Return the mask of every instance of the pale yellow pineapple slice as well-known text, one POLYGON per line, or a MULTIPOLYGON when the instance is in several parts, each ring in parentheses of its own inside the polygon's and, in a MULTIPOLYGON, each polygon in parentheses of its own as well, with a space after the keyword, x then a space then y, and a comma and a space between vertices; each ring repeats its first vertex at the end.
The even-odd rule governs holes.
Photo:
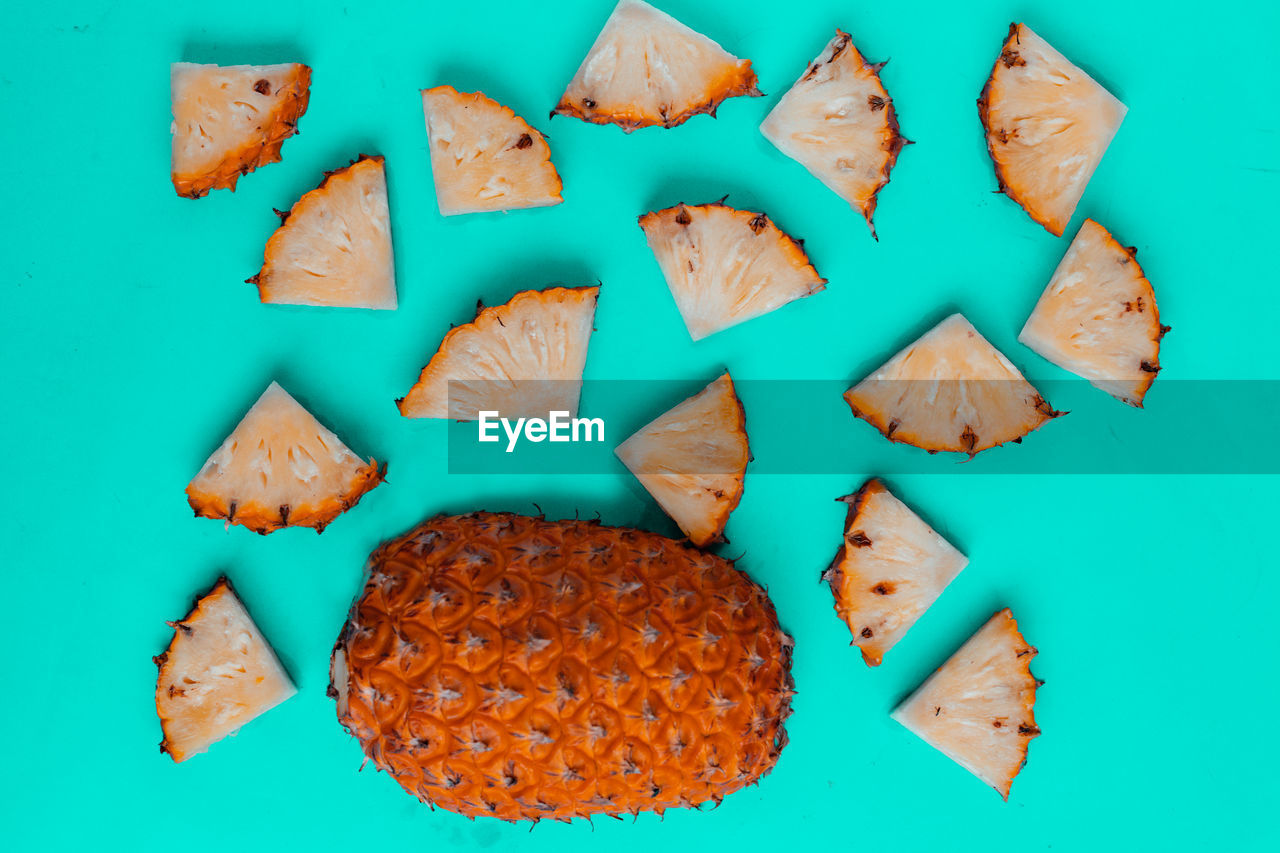
POLYGON ((1054 411, 1010 361, 992 345, 960 314, 951 315, 844 394, 855 416, 868 421, 892 441, 906 443, 934 453, 939 451, 962 452, 972 456, 986 449, 1021 438, 1050 419, 1065 413, 1054 411))
POLYGON ((189 502, 198 517, 221 519, 266 534, 284 527, 312 527, 321 532, 333 519, 357 503, 363 495, 383 481, 385 470, 372 459, 365 463, 274 381, 186 487, 189 502))
POLYGON ((720 202, 700 205, 681 205, 643 215, 639 220, 689 332, 695 341, 722 330, 773 311, 797 299, 822 291, 826 283, 810 262, 800 242, 781 231, 765 214, 734 209, 720 202))
POLYGON ((1018 339, 1054 364, 1089 380, 1092 384, 1131 406, 1142 407, 1144 397, 1160 370, 1159 355, 1161 340, 1170 327, 1161 325, 1153 290, 1137 261, 1135 248, 1126 248, 1094 220, 1087 218, 1047 285, 1018 339))
POLYGON ((640 127, 659 125, 671 128, 702 112, 714 115, 718 106, 728 98, 739 96, 761 96, 750 61, 732 56, 717 43, 641 0, 620 0, 552 114, 570 115, 595 124, 614 124, 629 132, 640 127))
POLYGON ((156 692, 156 705, 165 735, 160 748, 178 763, 207 750, 210 746, 294 695, 297 691, 273 651, 234 592, 228 579, 223 576, 180 622, 169 623, 176 631, 168 649, 154 659, 159 669, 156 692))
POLYGON ((505 418, 530 417, 547 418, 551 412, 562 411, 576 417, 589 340, 592 330, 599 287, 554 287, 541 291, 522 291, 502 306, 480 308, 474 321, 451 329, 407 395, 396 403, 402 415, 413 418, 477 419, 481 411, 495 411, 505 418))
POLYGON ((239 178, 259 167, 279 161, 282 142, 296 132, 297 122, 308 106, 311 68, 297 63, 263 66, 225 66, 178 63, 171 64, 172 135, 171 178, 178 195, 199 199, 213 189, 234 189, 239 178))
POLYGON ((701 547, 720 539, 730 515, 740 501, 743 492, 745 472, 750 459, 744 411, 729 374, 725 373, 697 394, 675 406, 628 438, 614 452, 692 542, 701 547))
POLYGON ((1013 780, 1025 764, 1029 741, 1040 734, 1033 712, 1038 684, 1029 667, 1038 650, 1025 642, 1009 609, 997 613, 891 714, 894 719, 1000 793, 1007 800, 1013 780))
POLYGON ((887 182, 901 150, 908 141, 901 135, 894 105, 878 75, 884 63, 870 64, 860 54, 848 34, 837 29, 837 34, 768 115, 759 128, 764 136, 782 152, 792 158, 863 215, 875 237, 873 218, 879 192, 887 182))
POLYGON ((508 108, 480 93, 460 93, 450 86, 440 86, 422 91, 430 147, 433 178, 440 212, 443 216, 550 206, 562 203, 561 180, 550 159, 550 149, 542 134, 508 108))
POLYGON ((349 166, 328 173, 318 188, 305 194, 287 214, 281 214, 281 225, 267 242, 262 270, 246 282, 257 285, 262 303, 269 303, 392 310, 397 306, 394 260, 383 157, 362 155, 349 166))
POLYGON ((871 479, 854 494, 840 499, 849 505, 842 545, 822 578, 831 585, 837 614, 846 622, 866 664, 878 667, 884 656, 902 638, 967 564, 968 559, 890 492, 879 479, 871 479))
POLYGON ((1127 112, 1125 105, 1026 26, 1014 22, 977 104, 1001 191, 1021 205, 1032 218, 1056 236, 1062 236, 1087 185, 1127 112))

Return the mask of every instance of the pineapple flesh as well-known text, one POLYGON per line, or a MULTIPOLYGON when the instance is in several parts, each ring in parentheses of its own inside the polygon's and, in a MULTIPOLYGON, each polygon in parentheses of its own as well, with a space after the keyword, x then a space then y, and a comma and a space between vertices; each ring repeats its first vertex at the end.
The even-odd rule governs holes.
POLYGON ((751 62, 728 53, 717 43, 641 0, 620 0, 552 114, 569 115, 594 124, 615 124, 627 132, 649 126, 674 127, 703 112, 713 115, 724 100, 738 96, 760 96, 751 62))
POLYGON ((831 585, 837 614, 848 626, 867 666, 877 666, 967 564, 967 559, 876 479, 870 480, 855 494, 840 499, 849 505, 842 545, 822 579, 831 585))
POLYGON ((334 518, 356 504, 364 494, 384 481, 385 470, 374 460, 362 461, 278 384, 273 382, 186 487, 189 502, 198 517, 220 519, 267 534, 285 527, 312 527, 321 532, 334 518))
POLYGON ((1159 352, 1162 338, 1170 328, 1161 324, 1153 290, 1136 258, 1136 249, 1124 246, 1094 220, 1086 219, 1022 330, 1018 340, 1053 363, 1084 378, 1121 401, 1139 408, 1160 369, 1159 352))
POLYGON ((901 135, 894 105, 878 74, 884 63, 869 64, 852 43, 850 35, 837 29, 837 34, 759 126, 763 135, 783 153, 792 158, 864 216, 874 238, 876 234, 873 219, 879 191, 887 184, 902 147, 909 142, 901 135))
POLYGON ((460 93, 449 85, 422 91, 429 140, 433 177, 439 209, 443 216, 550 206, 562 203, 561 180, 550 159, 550 149, 544 137, 510 109, 479 93, 460 93))
POLYGON ((350 166, 327 173, 320 187, 305 194, 287 214, 282 214, 281 225, 267 242, 262 270, 247 282, 257 285, 262 303, 392 310, 397 306, 394 262, 386 181, 383 157, 362 156, 350 166))
POLYGON ((765 214, 739 210, 719 202, 700 205, 679 205, 640 216, 640 223, 693 341, 775 310, 791 302, 824 290, 826 283, 810 262, 800 242, 781 231, 765 214))
POLYGON ((1014 22, 977 104, 1001 191, 1022 206, 1032 219, 1058 237, 1064 232, 1087 185, 1127 112, 1125 105, 1026 26, 1014 22))
POLYGON ((750 458, 744 411, 727 372, 697 394, 680 403, 632 435, 614 451, 618 457, 694 544, 701 547, 721 539, 730 515, 741 499, 746 468, 750 458))
POLYGON ((168 623, 176 630, 169 648, 154 659, 159 669, 155 702, 165 735, 160 748, 178 763, 207 750, 210 746, 294 695, 297 691, 273 651, 234 592, 228 579, 223 576, 180 622, 168 623))
POLYGON ((178 195, 198 199, 214 189, 234 189, 239 178, 261 166, 280 161, 282 143, 296 132, 297 123, 308 106, 311 68, 297 63, 263 66, 225 66, 178 63, 171 65, 172 133, 171 178, 178 195))
POLYGON ((379 548, 371 557, 369 576, 342 629, 331 660, 331 687, 341 724, 358 739, 367 757, 419 800, 470 817, 541 821, 713 805, 733 792, 755 783, 773 768, 787 740, 784 726, 793 693, 790 666, 792 644, 764 590, 726 560, 649 532, 575 520, 555 522, 511 514, 481 512, 437 517, 379 548))
POLYGON ((892 713, 892 718, 1000 793, 1007 801, 1012 783, 1025 764, 1029 742, 1040 734, 1033 711, 1039 682, 1030 672, 1030 665, 1038 650, 1025 642, 1009 609, 998 612, 892 713))
POLYGON ((1007 358, 981 336, 962 315, 954 313, 843 395, 856 417, 866 420, 892 441, 910 444, 930 452, 961 452, 973 456, 982 451, 1021 438, 1048 421, 1065 413, 1055 411, 1007 358))
POLYGON ((502 306, 480 308, 474 321, 451 329, 406 396, 396 402, 404 417, 475 420, 481 410, 498 411, 502 417, 547 417, 551 411, 564 411, 576 417, 588 346, 592 329, 599 287, 554 287, 541 291, 522 291, 502 306))

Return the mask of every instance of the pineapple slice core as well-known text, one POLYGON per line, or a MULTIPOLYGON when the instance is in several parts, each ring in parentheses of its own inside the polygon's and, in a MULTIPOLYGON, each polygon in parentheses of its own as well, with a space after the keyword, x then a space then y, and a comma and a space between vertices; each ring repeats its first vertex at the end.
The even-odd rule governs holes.
POLYGON ((1040 734, 1033 713, 1038 683, 1030 671, 1030 663, 1038 651, 1025 642, 1009 609, 998 612, 891 714, 894 719, 1007 798, 1014 779, 1025 763, 1029 741, 1040 734))
POLYGON ((376 461, 364 462, 274 381, 186 487, 190 504, 199 516, 223 519, 267 534, 287 525, 322 528, 383 481, 376 461))
POLYGON ((155 701, 165 735, 161 746, 177 763, 207 750, 209 746, 294 695, 297 691, 272 650, 224 576, 181 622, 173 623, 176 635, 167 651, 155 659, 160 669, 155 701))
POLYGON ((721 203, 698 205, 681 205, 643 215, 639 221, 690 334, 695 341, 722 330, 773 311, 793 301, 824 290, 826 282, 809 261, 800 243, 784 233, 765 214, 733 209, 721 203))
POLYGON ((887 652, 895 646, 967 564, 967 558, 896 497, 878 479, 869 480, 856 494, 840 499, 849 504, 843 544, 823 578, 832 586, 837 614, 847 625, 868 666, 878 666, 887 652))
POLYGON ((1127 404, 1141 408, 1146 393, 1161 368, 1159 362, 1160 343, 1168 328, 1161 324, 1152 286, 1145 276, 1133 250, 1123 246, 1097 222, 1087 219, 1061 261, 1019 336, 1020 341, 1056 365, 1074 373, 1127 404))
POLYGON ((1126 106, 1022 23, 1012 26, 978 104, 1001 190, 1024 208, 1031 218, 1056 236, 1062 236, 1088 183, 1127 112, 1126 106))
POLYGON ((480 411, 496 411, 503 418, 532 417, 547 418, 552 411, 564 411, 576 417, 589 340, 592 332, 599 287, 552 288, 542 291, 523 291, 501 306, 481 308, 474 321, 454 328, 448 333, 408 394, 396 403, 404 417, 476 420, 480 411))
POLYGON ((695 545, 704 546, 720 537, 730 515, 742 497, 746 466, 750 458, 743 409, 737 397, 730 376, 726 373, 699 392, 637 431, 614 451, 619 458, 695 545))
POLYGON ((348 307, 391 310, 397 307, 394 263, 387 192, 383 157, 362 157, 350 166, 327 174, 324 182, 297 202, 267 243, 263 269, 249 281, 257 285, 262 302, 315 306, 348 307))
POLYGON ((1061 413, 1053 410, 1008 359, 983 338, 961 314, 952 315, 904 349, 844 395, 854 414, 872 424, 891 440, 910 444, 930 452, 947 451, 974 454, 991 447, 1017 440, 1061 413))
POLYGON ((550 150, 543 136, 510 109, 478 93, 459 93, 449 85, 422 91, 430 146, 433 177, 440 212, 443 216, 549 206, 562 203, 561 180, 550 160, 550 150))
POLYGON ((642 0, 620 0, 552 114, 566 114, 595 124, 614 124, 629 132, 639 127, 659 125, 671 128, 700 113, 712 113, 727 97, 760 95, 750 61, 734 57, 713 41, 642 0))

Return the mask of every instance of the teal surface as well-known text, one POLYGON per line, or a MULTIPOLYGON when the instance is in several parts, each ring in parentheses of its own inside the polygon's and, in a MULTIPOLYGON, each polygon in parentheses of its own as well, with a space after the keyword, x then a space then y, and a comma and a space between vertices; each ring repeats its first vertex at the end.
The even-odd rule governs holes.
MULTIPOLYGON (((587 377, 708 380, 725 365, 740 379, 855 379, 948 310, 960 309, 1035 380, 1066 376, 1015 342, 1020 325, 1085 214, 1138 247, 1171 333, 1145 417, 1160 418, 1162 384, 1181 379, 1275 379, 1275 203, 1280 194, 1276 41, 1280 20, 1275 3, 975 2, 852 3, 665 0, 666 9, 755 63, 766 98, 736 100, 675 130, 632 133, 547 116, 608 12, 610 2, 348 3, 11 3, 0 40, 1 207, 0 413, 0 596, 8 614, 6 732, 0 752, 0 846, 8 850, 519 850, 806 849, 921 850, 1274 849, 1277 751, 1270 718, 1279 704, 1275 477, 956 476, 953 460, 937 458, 938 473, 892 478, 893 487, 972 558, 968 568, 877 671, 863 667, 817 578, 838 544, 844 508, 831 500, 856 488, 862 476, 751 476, 722 550, 767 586, 796 642, 793 736, 774 773, 713 811, 530 827, 467 819, 420 805, 362 762, 325 695, 327 656, 372 547, 433 512, 476 508, 532 510, 673 530, 638 486, 623 476, 449 476, 442 424, 404 421, 393 408, 448 327, 519 289, 552 282, 604 282, 587 377), (1048 235, 994 188, 974 103, 1012 18, 1022 19, 1115 92, 1131 109, 1064 239, 1048 235), (266 537, 191 518, 182 487, 271 378, 278 379, 359 452, 390 461, 390 480, 324 533, 292 530, 266 537), (830 285, 825 293, 692 345, 634 220, 652 207, 724 196, 766 211, 805 243, 830 285), (248 284, 280 209, 360 151, 387 155, 401 305, 394 314, 263 307, 248 284), (178 766, 159 753, 152 663, 191 597, 227 571, 300 685, 299 695, 202 756, 178 766), (1011 605, 1038 656, 1040 737, 1008 803, 887 718, 889 709, 996 608, 1011 605), (911 140, 880 199, 877 245, 855 213, 757 134, 757 123, 839 26, 872 59, 892 58, 883 75, 911 140), (199 202, 177 198, 169 184, 168 64, 175 59, 239 64, 302 60, 315 68, 311 106, 282 160, 199 202), (547 210, 441 219, 434 203, 418 88, 441 83, 485 91, 549 132, 567 203, 547 210)), ((1274 442, 1275 428, 1248 411, 1221 411, 1222 428, 1274 442)), ((748 413, 769 411, 769 399, 745 399, 748 413)), ((804 411, 787 414, 804 442, 804 411)))

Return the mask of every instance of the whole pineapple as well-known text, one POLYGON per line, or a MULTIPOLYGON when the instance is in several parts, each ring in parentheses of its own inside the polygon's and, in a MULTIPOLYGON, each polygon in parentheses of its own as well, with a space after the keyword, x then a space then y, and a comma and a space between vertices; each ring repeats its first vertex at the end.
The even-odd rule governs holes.
POLYGON ((534 820, 702 806, 756 781, 773 767, 786 741, 784 722, 791 710, 791 644, 765 591, 729 562, 656 534, 584 521, 553 521, 511 514, 483 512, 432 519, 374 551, 365 588, 352 608, 334 651, 331 672, 340 721, 361 743, 368 757, 421 800, 465 815, 534 820))

